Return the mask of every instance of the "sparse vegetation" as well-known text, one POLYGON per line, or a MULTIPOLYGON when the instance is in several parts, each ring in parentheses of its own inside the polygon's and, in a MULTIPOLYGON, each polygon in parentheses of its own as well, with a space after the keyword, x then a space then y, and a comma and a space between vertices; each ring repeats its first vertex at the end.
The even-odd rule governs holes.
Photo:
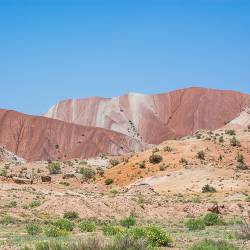
POLYGON ((110 163, 112 167, 113 167, 119 164, 119 161, 116 159, 110 159, 110 163))
POLYGON ((173 149, 169 146, 165 146, 163 150, 166 152, 172 152, 173 149))
POLYGON ((71 220, 75 220, 79 218, 79 214, 77 212, 73 211, 67 211, 63 213, 65 214, 64 215, 63 218, 71 220))
POLYGON ((184 158, 181 158, 179 162, 180 164, 184 165, 188 165, 188 161, 184 158))
POLYGON ((203 219, 206 226, 210 226, 217 225, 223 222, 222 221, 222 220, 218 214, 210 212, 211 213, 206 214, 203 219))
POLYGON ((208 240, 206 239, 198 243, 195 243, 191 248, 190 246, 189 250, 238 250, 239 248, 225 241, 217 241, 219 242, 212 240, 208 240))
POLYGON ((205 228, 205 224, 202 218, 192 218, 188 219, 185 223, 185 226, 190 230, 204 230, 205 228))
POLYGON ((234 147, 239 146, 240 146, 240 142, 237 140, 235 136, 233 136, 233 137, 230 141, 230 145, 234 147))
POLYGON ((67 236, 68 232, 65 230, 63 230, 53 225, 48 226, 45 230, 45 235, 48 237, 62 237, 67 236))
POLYGON ((79 229, 80 227, 81 232, 94 232, 96 229, 96 225, 94 221, 88 220, 82 220, 78 225, 79 229))
POLYGON ((59 162, 51 162, 53 163, 49 163, 48 166, 49 173, 52 175, 54 174, 58 174, 61 173, 61 167, 59 162))
POLYGON ((124 227, 130 228, 131 226, 135 226, 136 224, 136 219, 134 215, 130 215, 130 216, 120 221, 120 224, 124 227))
POLYGON ((202 187, 202 192, 205 193, 212 193, 216 192, 216 189, 208 184, 206 184, 206 185, 202 187))
POLYGON ((108 178, 108 179, 105 180, 105 185, 111 185, 113 183, 113 179, 108 178))
POLYGON ((161 162, 162 162, 163 159, 161 155, 157 154, 152 154, 149 158, 149 162, 153 164, 157 164, 161 162))
POLYGON ((142 170, 143 169, 145 168, 145 160, 141 162, 140 161, 139 166, 142 170))
POLYGON ((39 225, 35 224, 30 224, 26 225, 26 230, 29 235, 37 235, 41 233, 42 231, 42 229, 39 225))
POLYGON ((74 224, 71 220, 63 218, 64 219, 59 219, 53 223, 54 225, 62 230, 68 231, 72 231, 74 228, 74 224))
POLYGON ((205 160, 205 152, 202 150, 197 153, 197 158, 201 160, 205 160))
POLYGON ((226 134, 233 136, 235 136, 236 135, 235 130, 226 130, 225 133, 226 134))
POLYGON ((225 137, 221 136, 219 138, 219 143, 223 143, 224 142, 224 138, 225 137))
POLYGON ((80 170, 80 174, 82 175, 82 179, 85 181, 86 181, 90 180, 94 178, 96 173, 95 172, 93 169, 86 167, 81 167, 80 170))

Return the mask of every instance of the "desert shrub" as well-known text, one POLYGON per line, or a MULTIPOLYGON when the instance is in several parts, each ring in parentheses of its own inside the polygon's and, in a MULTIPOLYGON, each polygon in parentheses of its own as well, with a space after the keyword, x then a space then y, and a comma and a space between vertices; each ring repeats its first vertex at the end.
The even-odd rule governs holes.
POLYGON ((246 240, 250 240, 250 224, 248 220, 248 222, 245 220, 238 231, 236 233, 237 238, 240 239, 246 240))
POLYGON ((42 204, 40 200, 33 200, 30 204, 29 206, 32 208, 38 207, 42 204))
POLYGON ((201 160, 204 160, 205 158, 205 152, 202 150, 197 153, 197 158, 201 160))
POLYGON ((171 147, 167 146, 165 146, 163 150, 166 152, 172 152, 173 149, 171 147))
POLYGON ((213 212, 206 214, 203 219, 204 222, 206 226, 211 226, 221 224, 222 221, 219 215, 215 213, 211 213, 213 212))
POLYGON ((59 219, 53 223, 55 226, 63 230, 68 231, 73 231, 74 227, 74 223, 71 220, 63 218, 64 219, 59 219))
POLYGON ((13 224, 17 224, 18 222, 19 221, 15 218, 11 216, 7 215, 8 216, 5 216, 0 219, 0 224, 5 225, 13 224))
POLYGON ((59 162, 53 162, 48 164, 48 169, 50 174, 57 174, 61 173, 61 167, 59 162))
POLYGON ((119 164, 119 161, 115 159, 110 159, 110 161, 109 161, 112 167, 113 165, 113 167, 119 164))
POLYGON ((86 220, 81 221, 78 225, 78 226, 80 229, 80 231, 85 232, 92 232, 96 230, 96 225, 94 221, 86 220))
POLYGON ((163 159, 161 155, 156 154, 152 154, 149 158, 149 162, 153 164, 157 164, 161 162, 162 162, 163 159))
POLYGON ((164 171, 166 168, 166 164, 165 163, 161 163, 159 167, 160 172, 161 171, 164 171))
POLYGON ((48 237, 62 237, 67 236, 68 232, 66 230, 58 228, 57 226, 52 225, 48 226, 45 230, 45 235, 48 237))
POLYGON ((199 134, 197 134, 196 137, 197 139, 201 139, 201 135, 199 134))
POLYGON ((121 233, 123 231, 121 227, 117 226, 115 226, 107 224, 107 225, 102 226, 101 231, 102 229, 103 234, 106 236, 112 236, 117 235, 121 233))
POLYGON ((96 174, 94 170, 90 168, 85 167, 81 167, 83 168, 80 168, 80 174, 82 174, 82 179, 85 181, 87 181, 94 178, 95 174, 96 174))
POLYGON ((96 170, 98 175, 102 177, 104 176, 104 169, 101 167, 97 167, 97 169, 96 170))
POLYGON ((208 240, 206 239, 202 241, 194 244, 194 245, 189 248, 189 250, 238 250, 239 248, 225 241, 219 241, 217 242, 213 240, 208 240))
POLYGON ((70 186, 70 183, 68 182, 62 181, 64 182, 59 182, 60 185, 66 186, 70 186))
POLYGON ((108 178, 108 179, 105 180, 105 185, 111 185, 113 183, 113 179, 108 178))
POLYGON ((5 177, 7 177, 7 170, 5 169, 1 169, 0 172, 0 176, 5 177))
POLYGON ((159 150, 158 148, 154 148, 152 151, 153 154, 160 151, 159 150))
POLYGON ((139 167, 143 169, 145 168, 145 160, 143 161, 140 163, 139 162, 139 167))
POLYGON ((179 162, 180 164, 187 165, 188 163, 188 162, 185 158, 181 158, 179 162))
POLYGON ((250 123, 248 126, 248 130, 250 130, 250 123))
POLYGON ((205 229, 205 225, 204 221, 200 218, 190 218, 192 219, 188 219, 185 223, 185 225, 188 229, 193 231, 194 230, 203 230, 205 229))
POLYGON ((220 136, 219 139, 219 143, 223 143, 224 141, 224 140, 223 136, 220 136))
POLYGON ((148 242, 143 238, 139 238, 137 239, 127 234, 122 234, 115 238, 114 242, 110 248, 110 249, 115 250, 147 250, 152 249, 148 242))
POLYGON ((201 200, 199 196, 196 196, 192 199, 193 203, 201 203, 201 200))
POLYGON ((75 220, 79 218, 79 214, 77 212, 73 211, 67 211, 63 213, 65 214, 64 215, 63 218, 71 220, 75 220))
POLYGON ((152 225, 149 226, 145 228, 145 232, 147 240, 151 246, 156 247, 163 247, 170 246, 171 242, 172 244, 172 239, 171 237, 166 231, 159 227, 152 225))
POLYGON ((225 133, 232 136, 235 135, 236 135, 235 130, 226 130, 225 133))
POLYGON ((42 232, 42 230, 40 226, 36 224, 29 224, 27 225, 26 226, 26 230, 29 235, 37 235, 42 232))
POLYGON ((244 163, 244 156, 243 155, 238 153, 236 158, 237 160, 237 162, 242 163, 244 163))
POLYGON ((131 226, 135 226, 136 224, 136 220, 135 216, 131 215, 130 216, 120 221, 120 224, 124 227, 130 228, 131 226))
POLYGON ((250 195, 248 195, 245 200, 246 202, 250 202, 250 195))
POLYGON ((237 169, 242 170, 248 170, 248 166, 244 163, 240 162, 237 166, 237 169))
POLYGON ((216 192, 216 189, 208 184, 206 184, 206 185, 202 187, 202 192, 205 193, 212 193, 216 192))
POLYGON ((240 146, 240 142, 237 140, 235 136, 230 140, 230 145, 234 147, 239 146, 240 146))

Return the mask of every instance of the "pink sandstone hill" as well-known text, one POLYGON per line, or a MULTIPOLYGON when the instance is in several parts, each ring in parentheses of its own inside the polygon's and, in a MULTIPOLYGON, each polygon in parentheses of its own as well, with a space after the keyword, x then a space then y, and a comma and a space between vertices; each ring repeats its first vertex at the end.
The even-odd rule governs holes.
POLYGON ((139 151, 144 149, 144 144, 137 140, 120 133, 104 129, 77 125, 43 117, 27 115, 13 111, 0 109, 0 145, 6 149, 23 158, 29 161, 44 160, 65 160, 75 158, 80 158, 93 157, 102 154, 108 154, 115 155, 124 154, 133 151, 139 151))
POLYGON ((233 91, 227 91, 198 88, 189 88, 163 94, 151 95, 132 93, 110 99, 97 97, 85 99, 61 101, 50 109, 44 116, 64 121, 81 125, 104 128, 119 132, 148 143, 154 144, 158 144, 165 140, 182 137, 191 134, 200 129, 205 129, 214 130, 220 128, 240 114, 243 110, 247 103, 249 103, 250 96, 248 95, 233 91))

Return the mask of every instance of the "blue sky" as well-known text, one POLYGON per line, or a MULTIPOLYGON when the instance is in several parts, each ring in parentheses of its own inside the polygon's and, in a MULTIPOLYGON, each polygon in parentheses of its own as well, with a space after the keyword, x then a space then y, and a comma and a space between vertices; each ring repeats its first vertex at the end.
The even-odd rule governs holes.
POLYGON ((95 0, 89 1, 65 0, 0 0, 0 108, 12 109, 31 114, 41 114, 59 100, 71 98, 82 98, 92 96, 99 96, 110 97, 129 92, 158 93, 184 87, 195 86, 224 89, 232 89, 250 93, 250 1, 238 0, 185 0, 181 1, 139 0, 95 0))

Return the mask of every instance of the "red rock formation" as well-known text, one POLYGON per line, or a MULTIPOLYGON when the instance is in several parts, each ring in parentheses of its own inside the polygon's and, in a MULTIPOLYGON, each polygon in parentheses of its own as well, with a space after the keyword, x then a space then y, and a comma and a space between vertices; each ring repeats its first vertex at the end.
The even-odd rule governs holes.
POLYGON ((245 106, 250 96, 238 92, 217 90, 198 88, 190 88, 175 91, 164 94, 152 95, 147 95, 132 93, 123 96, 110 99, 100 98, 97 97, 93 98, 74 100, 65 100, 52 107, 44 116, 64 121, 82 125, 100 127, 123 133, 135 138, 141 139, 148 143, 157 144, 165 140, 184 136, 192 133, 199 129, 208 129, 213 130, 222 127, 224 124, 238 116, 245 106))
POLYGON ((0 145, 29 161, 38 160, 58 160, 56 159, 64 160, 74 158, 81 158, 96 156, 102 154, 114 154, 114 155, 127 153, 131 151, 136 151, 144 149, 144 145, 138 141, 123 134, 100 128, 96 128, 72 124, 48 118, 36 116, 31 116, 13 111, 0 109, 0 145))

